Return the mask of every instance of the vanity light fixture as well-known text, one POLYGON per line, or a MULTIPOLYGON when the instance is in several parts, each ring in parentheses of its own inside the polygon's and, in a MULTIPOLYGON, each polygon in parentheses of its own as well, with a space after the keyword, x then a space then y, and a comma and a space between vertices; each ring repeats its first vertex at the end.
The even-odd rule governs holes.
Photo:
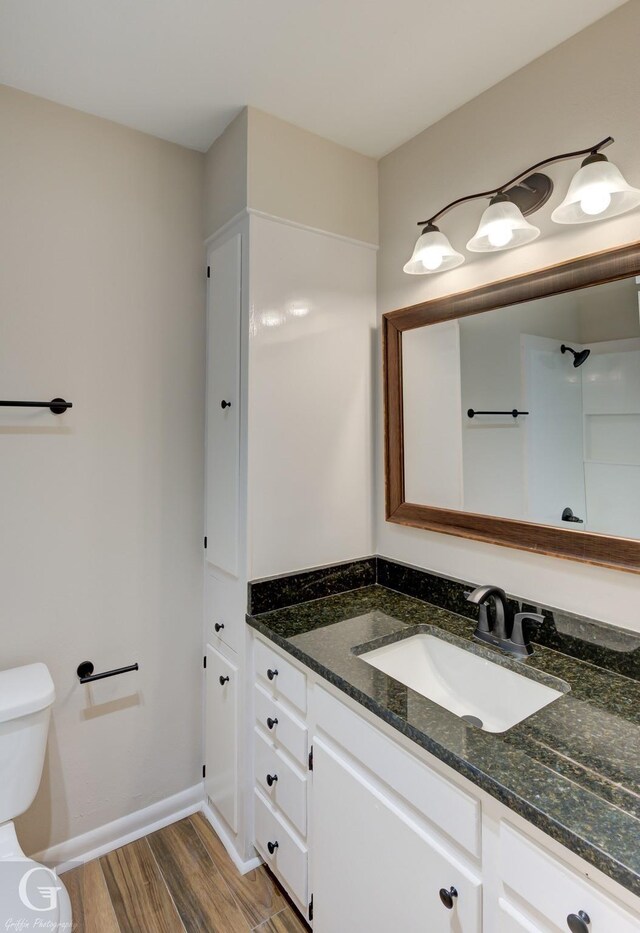
POLYGON ((587 157, 572 179, 565 199, 553 212, 551 217, 554 222, 561 224, 575 224, 595 221, 620 215, 640 205, 640 190, 629 185, 618 168, 614 165, 600 152, 594 152, 587 157))
POLYGON ((464 262, 464 257, 454 249, 446 236, 432 223, 427 223, 416 243, 411 257, 404 267, 404 272, 410 274, 421 274, 439 271, 443 271, 457 267, 464 262))
POLYGON ((494 252, 514 248, 531 242, 539 236, 540 230, 526 220, 526 216, 541 208, 553 193, 553 181, 539 169, 557 162, 586 157, 571 183, 564 201, 552 212, 552 221, 563 224, 589 222, 619 215, 640 205, 640 190, 629 185, 617 167, 608 161, 601 151, 615 141, 608 137, 591 147, 550 157, 535 164, 497 188, 458 198, 418 225, 423 228, 404 271, 410 274, 430 274, 454 268, 464 262, 464 256, 455 249, 435 224, 438 219, 458 205, 477 199, 490 198, 490 203, 482 215, 478 229, 466 245, 469 252, 494 252))
POLYGON ((494 196, 482 216, 477 232, 467 244, 467 250, 474 252, 490 252, 508 249, 523 245, 536 239, 540 234, 540 230, 527 221, 519 207, 511 200, 507 194, 499 193, 494 196))

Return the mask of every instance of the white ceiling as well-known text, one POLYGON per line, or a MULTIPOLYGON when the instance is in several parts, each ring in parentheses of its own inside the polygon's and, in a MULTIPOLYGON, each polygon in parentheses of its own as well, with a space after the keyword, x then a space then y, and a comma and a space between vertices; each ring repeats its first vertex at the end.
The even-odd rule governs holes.
POLYGON ((247 103, 368 155, 381 156, 473 97, 620 5, 622 0, 305 0, 0 0, 0 82, 197 149, 206 150, 242 106, 247 103))

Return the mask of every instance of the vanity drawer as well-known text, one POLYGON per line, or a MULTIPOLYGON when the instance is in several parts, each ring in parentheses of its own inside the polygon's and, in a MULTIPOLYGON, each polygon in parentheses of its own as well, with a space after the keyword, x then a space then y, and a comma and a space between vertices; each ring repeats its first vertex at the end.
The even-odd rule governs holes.
POLYGON ((499 898, 498 906, 499 910, 500 933, 540 933, 539 927, 535 926, 525 917, 507 900, 499 898))
POLYGON ((500 863, 502 880, 505 886, 514 892, 549 922, 554 930, 568 931, 567 916, 584 911, 590 918, 589 933, 638 933, 640 926, 640 916, 631 914, 594 885, 592 881, 582 877, 532 840, 520 833, 507 822, 502 821, 500 825, 500 863))
POLYGON ((275 698, 284 698, 304 714, 307 709, 307 693, 306 676, 278 653, 258 639, 255 640, 255 666, 256 674, 267 691, 275 698))
POLYGON ((244 630, 245 620, 242 603, 241 587, 237 580, 227 579, 207 568, 205 575, 205 582, 204 605, 207 640, 211 645, 218 648, 223 644, 238 653, 241 647, 241 638, 244 630))
POLYGON ((285 709, 282 704, 267 693, 260 684, 256 684, 254 690, 256 720, 277 747, 284 748, 305 769, 308 765, 308 749, 307 730, 306 726, 285 709))
POLYGON ((275 745, 257 727, 254 734, 256 780, 267 799, 286 816, 304 838, 307 831, 307 778, 279 752, 275 745), (270 787, 267 779, 268 775, 273 780, 270 787))
POLYGON ((286 826, 259 791, 255 790, 255 846, 272 872, 280 878, 287 889, 298 901, 300 906, 305 910, 307 903, 307 849, 286 826), (273 852, 269 852, 269 843, 278 845, 273 852))
POLYGON ((322 688, 317 688, 315 700, 318 724, 322 730, 418 811, 436 827, 469 853, 477 857, 481 855, 481 803, 406 751, 322 688))

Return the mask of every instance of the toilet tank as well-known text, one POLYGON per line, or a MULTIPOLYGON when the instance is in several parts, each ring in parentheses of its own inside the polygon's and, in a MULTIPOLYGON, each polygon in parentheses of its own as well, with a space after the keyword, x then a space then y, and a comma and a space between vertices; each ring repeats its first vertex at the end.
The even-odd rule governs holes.
POLYGON ((55 698, 54 684, 47 667, 41 662, 0 672, 0 823, 12 820, 26 810, 32 803, 39 787, 44 761, 51 706, 55 698))

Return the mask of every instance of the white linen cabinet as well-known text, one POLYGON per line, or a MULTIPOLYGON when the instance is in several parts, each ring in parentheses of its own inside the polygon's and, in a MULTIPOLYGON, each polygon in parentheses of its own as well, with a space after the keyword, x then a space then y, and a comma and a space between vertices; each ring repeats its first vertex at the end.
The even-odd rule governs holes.
MULTIPOLYGON (((369 246, 249 211, 208 240, 206 438, 204 589, 204 652, 207 657, 205 719, 205 812, 242 871, 256 864, 254 824, 258 814, 253 779, 253 757, 285 756, 291 767, 275 792, 259 791, 267 802, 286 803, 295 833, 304 841, 303 807, 305 762, 286 746, 286 726, 280 726, 277 747, 256 739, 254 706, 264 695, 254 691, 250 665, 250 640, 245 621, 248 581, 371 554, 372 366, 371 335, 375 325, 376 251, 369 246), (231 779, 235 780, 235 798, 228 796, 231 779), (227 728, 230 716, 236 716, 235 730, 227 728)), ((299 683, 283 702, 290 704, 291 723, 301 718, 299 683)), ((294 883, 300 907, 306 906, 306 895, 302 870, 294 883)), ((293 845, 292 858, 298 871, 300 851, 293 845)), ((282 850, 279 865, 287 861, 282 850)))

